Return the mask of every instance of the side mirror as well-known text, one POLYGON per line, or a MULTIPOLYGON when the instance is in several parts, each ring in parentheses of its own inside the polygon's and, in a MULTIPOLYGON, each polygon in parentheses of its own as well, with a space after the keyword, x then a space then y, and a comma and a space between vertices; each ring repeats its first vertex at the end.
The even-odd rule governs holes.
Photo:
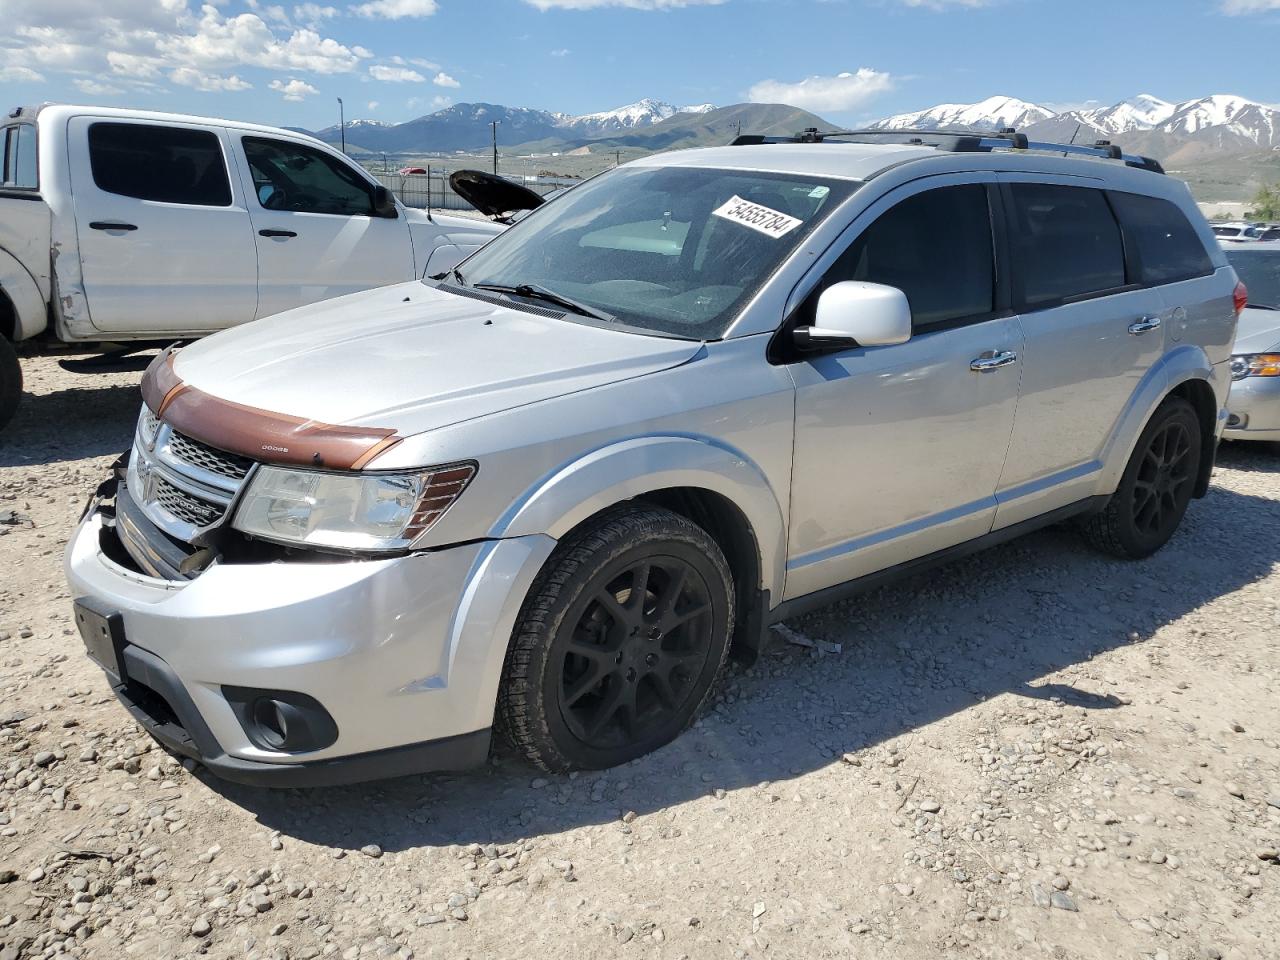
POLYGON ((794 342, 799 349, 807 351, 893 345, 909 341, 912 331, 911 310, 906 296, 900 289, 885 285, 860 281, 843 281, 832 285, 821 294, 817 302, 813 326, 795 328, 793 334, 794 342))
POLYGON ((394 198, 389 189, 382 185, 376 185, 373 190, 373 206, 375 216, 386 218, 395 218, 397 214, 394 198))

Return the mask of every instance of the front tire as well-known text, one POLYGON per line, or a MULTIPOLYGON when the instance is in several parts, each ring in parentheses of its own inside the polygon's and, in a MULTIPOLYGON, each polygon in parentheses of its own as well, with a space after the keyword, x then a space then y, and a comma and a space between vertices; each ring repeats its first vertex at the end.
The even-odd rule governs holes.
POLYGON ((1099 550, 1126 559, 1140 559, 1151 555, 1170 539, 1182 520, 1192 496, 1200 463, 1203 439, 1199 419, 1190 403, 1180 398, 1169 398, 1159 407, 1142 433, 1116 490, 1102 510, 1084 521, 1082 531, 1086 541, 1099 550))
POLYGON ((514 631, 498 696, 497 722, 507 739, 534 764, 553 772, 605 768, 624 763, 668 743, 689 726, 707 698, 726 658, 733 627, 734 589, 729 566, 717 544, 699 525, 665 509, 628 505, 603 514, 566 538, 552 555, 532 587, 514 631))
POLYGON ((0 334, 0 429, 4 428, 13 417, 18 407, 23 385, 23 377, 21 365, 13 344, 0 334))

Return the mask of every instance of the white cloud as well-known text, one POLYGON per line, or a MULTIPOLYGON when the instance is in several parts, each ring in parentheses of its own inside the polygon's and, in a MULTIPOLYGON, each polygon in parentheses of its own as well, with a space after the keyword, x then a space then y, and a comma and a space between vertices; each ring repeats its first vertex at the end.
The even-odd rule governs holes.
POLYGON ((76 78, 73 82, 76 87, 82 92, 92 95, 110 95, 119 94, 123 92, 121 88, 94 80, 85 78, 76 78))
POLYGON ((44 82, 46 77, 34 70, 23 66, 0 67, 0 82, 44 82))
POLYGON ((272 80, 268 85, 270 89, 281 93, 284 100, 296 102, 303 100, 306 96, 320 93, 317 88, 306 82, 292 77, 287 82, 279 80, 272 80))
POLYGON ((293 6, 293 16, 296 21, 313 27, 325 20, 337 17, 339 13, 337 7, 308 2, 293 6))
POLYGON ((374 19, 398 20, 408 18, 424 18, 435 14, 439 8, 436 0, 372 0, 350 8, 356 16, 374 19))
POLYGON ((747 99, 753 102, 783 103, 809 110, 839 112, 857 109, 893 87, 893 78, 887 73, 863 67, 852 73, 846 72, 833 76, 812 76, 796 82, 782 82, 770 79, 754 84, 747 93, 747 99))
POLYGON ((526 3, 541 11, 556 9, 571 10, 586 10, 607 7, 621 7, 638 10, 666 10, 692 6, 719 5, 727 0, 525 0, 526 3))
POLYGON ((245 65, 281 70, 300 70, 323 74, 350 72, 359 64, 359 54, 336 40, 322 37, 314 30, 298 29, 285 40, 278 39, 263 20, 254 13, 225 18, 213 5, 202 7, 201 18, 192 34, 164 37, 157 43, 158 49, 167 56, 184 64, 201 68, 216 68, 245 65))
POLYGON ((367 103, 367 109, 371 111, 376 111, 379 106, 379 101, 372 100, 367 103))
POLYGON ((158 75, 161 63, 155 58, 118 51, 108 51, 106 57, 108 65, 113 73, 126 77, 138 79, 151 79, 158 75))
POLYGON ((571 51, 567 48, 558 48, 550 51, 550 56, 560 58, 568 56, 571 51))
POLYGON ((1229 15, 1245 15, 1280 10, 1280 0, 1223 0, 1222 5, 1223 12, 1229 15))
POLYGON ((929 9, 939 11, 957 8, 967 8, 971 9, 989 6, 995 0, 898 0, 907 7, 929 9))
POLYGON ((418 83, 425 82, 426 78, 416 71, 405 67, 391 66, 376 64, 369 67, 368 73, 373 79, 384 82, 414 82, 418 83))
POLYGON ((225 76, 207 74, 190 67, 179 67, 169 72, 169 79, 174 83, 207 92, 233 92, 251 89, 252 84, 235 75, 225 76))
POLYGON ((437 73, 432 82, 437 86, 448 88, 458 88, 462 85, 456 79, 442 71, 437 73))

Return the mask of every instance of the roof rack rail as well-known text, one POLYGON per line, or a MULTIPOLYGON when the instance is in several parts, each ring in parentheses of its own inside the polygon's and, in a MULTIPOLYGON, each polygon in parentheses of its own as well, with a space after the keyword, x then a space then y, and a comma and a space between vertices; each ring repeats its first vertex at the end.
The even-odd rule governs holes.
POLYGON ((779 143, 821 143, 831 140, 850 142, 885 142, 929 146, 945 152, 989 152, 997 150, 1027 150, 1119 160, 1129 166, 1157 173, 1164 173, 1163 166, 1153 158, 1123 152, 1121 148, 1102 139, 1091 145, 1032 141, 1012 128, 1005 128, 996 133, 958 130, 872 130, 868 129, 820 131, 816 128, 807 128, 791 136, 740 135, 730 145, 753 145, 779 143))

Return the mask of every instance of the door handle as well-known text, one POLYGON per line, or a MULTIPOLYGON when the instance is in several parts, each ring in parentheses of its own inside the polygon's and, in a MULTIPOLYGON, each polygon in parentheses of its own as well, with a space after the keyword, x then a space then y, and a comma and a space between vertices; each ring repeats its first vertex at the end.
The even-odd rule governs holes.
POLYGON ((1141 335, 1159 329, 1163 323, 1159 317, 1151 316, 1141 318, 1128 326, 1128 333, 1135 335, 1141 335))
POLYGON ((277 229, 262 229, 257 232, 264 237, 280 237, 287 238, 296 237, 297 233, 293 231, 277 229))
POLYGON ((985 373, 1013 364, 1017 361, 1017 354, 1011 351, 988 351, 987 353, 971 361, 970 366, 971 371, 985 373))
POLYGON ((89 223, 90 229, 108 231, 114 230, 125 231, 133 231, 138 229, 136 225, 128 223, 100 221, 94 221, 89 223))

